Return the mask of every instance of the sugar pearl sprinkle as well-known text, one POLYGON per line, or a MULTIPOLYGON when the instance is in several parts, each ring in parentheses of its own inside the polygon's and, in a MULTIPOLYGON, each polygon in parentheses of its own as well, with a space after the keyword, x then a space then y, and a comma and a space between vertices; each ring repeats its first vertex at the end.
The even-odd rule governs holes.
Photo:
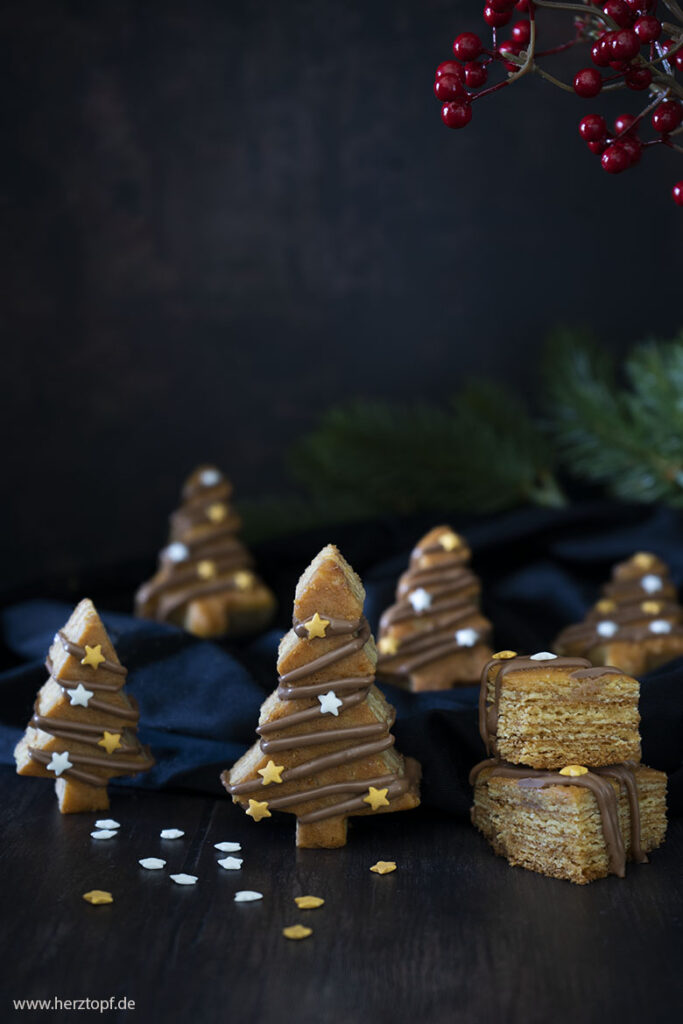
POLYGON ((409 600, 415 612, 421 612, 427 610, 432 605, 432 596, 423 588, 419 588, 409 595, 409 600))
POLYGON ((183 885, 193 885, 197 883, 198 877, 193 875, 182 873, 170 875, 170 877, 176 884, 183 885))
POLYGON ((97 830, 90 833, 91 837, 98 840, 107 840, 112 838, 117 835, 117 830, 103 829, 101 830, 97 830))
POLYGON ((100 819, 95 822, 95 828, 106 830, 117 829, 120 827, 120 823, 113 819, 100 819))
POLYGON ((200 481, 202 485, 207 487, 216 485, 222 479, 222 475, 216 468, 207 468, 200 473, 200 481))
POLYGON ((647 574, 641 578, 641 587, 648 593, 654 593, 662 589, 662 582, 661 578, 653 574, 647 574))
POLYGON ((222 859, 218 859, 217 863, 226 870, 238 870, 242 868, 243 859, 230 856, 228 856, 222 859))
POLYGON ((175 839, 183 837, 185 833, 181 830, 173 828, 161 830, 160 835, 161 839, 175 839))
POLYGON ((166 861, 159 858, 152 857, 140 859, 138 862, 142 867, 148 870, 161 870, 166 865, 166 861))
POLYGON ((234 902, 250 902, 260 900, 263 898, 263 894, 257 891, 243 890, 235 893, 234 898, 234 902))
POLYGON ((463 628, 455 632, 455 639, 458 645, 464 647, 471 647, 475 645, 479 638, 478 632, 472 628, 463 628))
POLYGON ((189 555, 189 550, 186 545, 181 542, 175 542, 166 547, 166 554, 170 561, 175 562, 173 563, 181 562, 187 559, 189 555))
POLYGON ((229 852, 236 852, 241 850, 241 844, 237 842, 220 842, 214 844, 214 848, 222 852, 228 853, 229 852))
POLYGON ((598 635, 609 638, 615 635, 618 630, 618 624, 609 620, 605 620, 598 623, 596 629, 598 635))
POLYGON ((672 624, 666 620, 653 620, 649 625, 649 630, 655 634, 663 634, 670 633, 672 629, 672 624))
POLYGON ((553 653, 545 651, 536 653, 530 656, 530 660, 539 661, 554 660, 558 657, 553 653))

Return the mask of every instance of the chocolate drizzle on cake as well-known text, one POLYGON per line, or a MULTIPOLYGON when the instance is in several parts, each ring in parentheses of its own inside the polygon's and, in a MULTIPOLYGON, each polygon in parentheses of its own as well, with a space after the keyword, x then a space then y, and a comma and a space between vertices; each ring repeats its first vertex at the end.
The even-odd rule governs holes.
MULTIPOLYGON (((284 809, 313 800, 334 798, 331 802, 299 816, 299 822, 307 824, 338 816, 361 812, 369 809, 364 797, 370 786, 387 788, 386 798, 390 801, 408 791, 416 782, 407 763, 405 775, 386 774, 373 777, 316 785, 314 781, 318 773, 378 754, 392 746, 395 738, 390 733, 391 724, 380 721, 366 725, 344 726, 344 712, 366 700, 373 686, 374 676, 342 677, 315 684, 305 683, 307 678, 361 650, 372 637, 365 616, 352 623, 325 615, 327 636, 349 636, 347 640, 339 646, 316 657, 307 663, 280 676, 276 697, 283 701, 316 699, 314 706, 281 717, 258 727, 261 752, 268 754, 339 743, 339 750, 309 759, 282 772, 282 783, 301 782, 300 786, 283 796, 271 795, 272 789, 264 790, 261 779, 232 784, 228 782, 228 772, 223 775, 224 783, 232 796, 265 793, 269 809, 284 809), (321 718, 321 706, 317 698, 331 691, 342 701, 338 709, 339 725, 306 733, 297 732, 296 727, 321 718)), ((308 636, 305 625, 294 618, 293 628, 298 637, 308 636)))

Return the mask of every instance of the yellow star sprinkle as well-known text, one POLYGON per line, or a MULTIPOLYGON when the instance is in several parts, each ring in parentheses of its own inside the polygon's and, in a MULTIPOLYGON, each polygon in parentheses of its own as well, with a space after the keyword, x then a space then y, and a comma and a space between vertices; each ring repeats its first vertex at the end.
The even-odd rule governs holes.
POLYGON ((601 613, 608 613, 614 611, 616 607, 616 603, 610 599, 599 600, 595 606, 597 611, 601 613))
POLYGON ((645 552, 638 552, 633 557, 632 561, 638 568, 645 569, 649 569, 653 564, 655 559, 651 553, 645 552))
POLYGON ((114 733, 104 730, 103 734, 103 738, 98 741, 98 744, 105 749, 107 754, 111 754, 121 746, 121 733, 114 733))
POLYGON ((297 897, 294 900, 299 909, 314 909, 323 905, 326 900, 314 896, 306 895, 297 897))
POLYGON ((655 601, 646 601, 641 604, 641 609, 644 613, 653 615, 658 614, 661 610, 661 604, 655 601))
POLYGON ((245 590, 251 587, 255 578, 252 573, 247 571, 239 571, 234 574, 234 582, 238 589, 245 590))
POLYGON ((512 658, 517 657, 517 652, 510 650, 502 650, 492 655, 493 659, 500 660, 508 660, 512 658))
POLYGON ((86 644, 85 649, 86 654, 81 660, 80 664, 90 666, 95 670, 99 667, 98 666, 106 660, 102 653, 101 644, 90 646, 86 644))
POLYGON ((321 617, 317 611, 304 625, 304 627, 307 631, 309 640, 317 637, 324 638, 326 634, 326 630, 330 623, 330 621, 321 617))
POLYGON ((397 641, 394 637, 387 636, 380 638, 377 645, 379 653, 383 654, 392 655, 397 653, 398 647, 397 641))
POLYGON ((447 551, 452 551, 461 546, 462 542, 458 534, 457 534, 452 531, 448 531, 439 537, 439 544, 447 551))
POLYGON ((264 818, 272 816, 270 811, 268 809, 268 801, 258 801, 253 799, 249 799, 249 806, 245 813, 253 818, 253 820, 257 822, 264 818))
POLYGON ((113 896, 110 892, 96 889, 83 894, 82 898, 93 905, 113 903, 113 896))
POLYGON ((381 875, 390 873, 396 870, 397 866, 394 861, 382 861, 380 860, 370 868, 371 871, 381 875))
POLYGON ((370 786, 368 790, 368 795, 362 798, 366 802, 371 806, 373 812, 382 806, 389 806, 389 801, 387 798, 388 788, 378 789, 372 786, 370 786))
POLYGON ((571 764, 566 766, 560 770, 559 774, 564 776, 575 777, 584 775, 588 773, 588 769, 584 766, 571 764))
POLYGON ((219 523, 223 521, 227 514, 227 508, 223 503, 217 502, 219 503, 214 503, 208 506, 206 513, 211 522, 215 523, 219 523))
POLYGON ((214 562, 210 560, 201 560, 197 566, 197 575, 202 579, 209 579, 215 576, 216 572, 216 567, 214 562))
POLYGON ((298 924, 286 927, 283 930, 283 934, 286 938, 296 940, 304 939, 312 934, 312 929, 298 924))
POLYGON ((264 786, 273 783, 282 783, 281 773, 283 772, 285 766, 277 765, 270 759, 264 768, 258 770, 258 774, 262 776, 264 786))

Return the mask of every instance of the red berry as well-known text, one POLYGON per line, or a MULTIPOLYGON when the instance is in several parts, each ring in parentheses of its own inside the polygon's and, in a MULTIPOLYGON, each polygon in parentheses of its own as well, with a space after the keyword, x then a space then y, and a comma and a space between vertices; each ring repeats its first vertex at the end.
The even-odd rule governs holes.
POLYGON ((583 98, 591 98, 597 95, 601 91, 602 85, 602 79, 599 72, 594 68, 584 68, 577 73, 574 79, 573 86, 576 93, 583 98))
POLYGON ((648 88, 652 81, 652 73, 648 67, 631 67, 626 70, 624 77, 625 83, 628 88, 637 91, 641 91, 648 88))
POLYGON ((454 75, 464 82, 464 70, 461 64, 455 61, 444 61, 436 68, 435 76, 437 80, 444 75, 454 75))
POLYGON ((472 116, 470 103, 466 101, 461 100, 459 101, 446 103, 442 106, 441 113, 441 117, 444 124, 450 128, 456 129, 461 128, 468 124, 472 116))
POLYGON ((515 5, 515 9, 521 12, 529 12, 529 0, 519 0, 515 5))
POLYGON ((478 88, 486 84, 487 78, 487 70, 485 66, 476 62, 470 62, 464 67, 465 81, 466 85, 470 88, 478 88))
POLYGON ((485 6, 483 13, 484 20, 490 27, 495 28, 501 27, 507 24, 511 18, 511 11, 497 11, 489 6, 485 6))
POLYGON ((601 157, 601 162, 603 169, 608 173, 615 174, 621 173, 630 167, 631 162, 629 154, 621 142, 617 142, 607 147, 604 151, 601 157))
MULTIPOLYGON (((668 58, 675 66, 679 71, 683 71, 683 49, 679 49, 672 57, 668 58)), ((665 41, 662 47, 665 53, 668 53, 676 44, 675 40, 670 39, 665 41)))
POLYGON ((629 28, 633 22, 633 13, 627 4, 622 0, 607 0, 602 9, 605 14, 610 17, 616 24, 622 28, 629 28))
POLYGON ((498 49, 498 53, 503 59, 503 65, 506 70, 510 72, 514 72, 519 70, 519 66, 511 61, 504 59, 506 54, 512 54, 516 56, 520 53, 521 47, 512 40, 501 43, 498 49))
POLYGON ((642 154, 642 145, 639 140, 631 136, 627 136, 624 138, 619 140, 619 144, 627 153, 629 157, 629 166, 634 166, 640 161, 642 154))
POLYGON ((494 11, 501 12, 510 11, 514 6, 514 0, 488 0, 488 4, 494 11))
POLYGON ((683 207, 683 179, 674 184, 672 191, 672 196, 675 203, 679 206, 683 207))
POLYGON ((654 15, 643 15, 636 20, 633 28, 641 44, 646 44, 654 41, 659 38, 661 31, 661 23, 654 15))
POLYGON ((517 43, 524 47, 529 43, 530 37, 530 23, 527 19, 516 23, 513 27, 511 33, 512 39, 517 43))
POLYGON ((599 139, 601 140, 590 141, 586 144, 591 152, 596 155, 601 155, 607 147, 608 143, 607 139, 599 139))
POLYGON ((601 115, 595 114, 588 114, 582 118, 579 124, 579 132, 582 139, 587 142, 599 141, 604 139, 607 134, 607 126, 605 120, 601 115))
POLYGON ((668 134, 676 129, 683 118, 683 109, 678 101, 672 100, 665 100, 656 108, 652 115, 651 122, 655 131, 664 134, 668 134))
POLYGON ((456 57, 463 62, 467 62, 475 60, 483 52, 483 46, 481 40, 475 33, 469 32, 464 32, 457 36, 453 44, 453 50, 456 57))
POLYGON ((636 120, 635 116, 627 113, 620 115, 615 119, 614 128, 615 135, 619 135, 629 132, 636 120))
POLYGON ((454 100, 465 97, 467 94, 460 78, 454 75, 444 75, 435 81, 434 86, 434 93, 438 100, 445 101, 454 100))
POLYGON ((611 45, 612 58, 617 61, 630 60, 639 53, 640 45, 639 39, 633 30, 629 29, 623 29, 613 34, 611 45))
POLYGON ((600 67, 607 67, 611 59, 611 51, 610 47, 611 39, 611 33, 606 33, 597 40, 593 45, 591 49, 591 56, 593 63, 600 67))

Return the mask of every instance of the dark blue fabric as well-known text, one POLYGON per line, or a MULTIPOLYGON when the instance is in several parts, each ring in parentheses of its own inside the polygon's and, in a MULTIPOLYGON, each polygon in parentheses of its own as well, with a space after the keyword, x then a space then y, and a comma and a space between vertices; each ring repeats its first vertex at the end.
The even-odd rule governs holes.
MULTIPOLYGON (((375 522, 308 534, 260 548, 260 569, 278 593, 281 605, 277 627, 250 642, 223 645, 199 641, 172 627, 137 620, 128 615, 106 610, 107 578, 83 579, 74 600, 86 593, 95 599, 123 663, 129 667, 129 687, 141 706, 141 738, 152 747, 158 764, 144 776, 114 784, 182 788, 223 794, 217 774, 234 761, 253 740, 259 705, 276 684, 275 663, 278 641, 287 625, 295 579, 322 544, 333 539, 363 576, 368 594, 366 608, 373 629, 384 606, 390 603, 398 574, 404 569, 411 545, 434 522, 424 520, 375 522)), ((484 583, 484 606, 495 625, 495 646, 529 652, 550 648, 558 628, 579 618, 594 599, 613 562, 641 549, 654 551, 670 563, 675 583, 683 581, 682 517, 670 511, 627 507, 601 503, 557 511, 530 509, 472 521, 453 519, 454 527, 466 533, 474 552, 474 565, 484 583)), ((477 729, 476 687, 431 694, 412 694, 387 686, 384 691, 397 710, 396 748, 419 759, 423 766, 423 799, 426 804, 455 814, 467 814, 470 802, 468 768, 483 756, 477 729)), ((44 658, 54 632, 67 620, 73 604, 36 599, 8 605, 0 615, 5 671, 0 674, 0 762, 12 763, 12 750, 30 716, 35 693, 45 680, 44 658)), ((683 663, 680 659, 641 680, 643 761, 669 773, 671 810, 683 811, 683 663)), ((145 572, 142 566, 127 585, 130 595, 145 572)), ((115 592, 126 589, 118 579, 115 592)))

